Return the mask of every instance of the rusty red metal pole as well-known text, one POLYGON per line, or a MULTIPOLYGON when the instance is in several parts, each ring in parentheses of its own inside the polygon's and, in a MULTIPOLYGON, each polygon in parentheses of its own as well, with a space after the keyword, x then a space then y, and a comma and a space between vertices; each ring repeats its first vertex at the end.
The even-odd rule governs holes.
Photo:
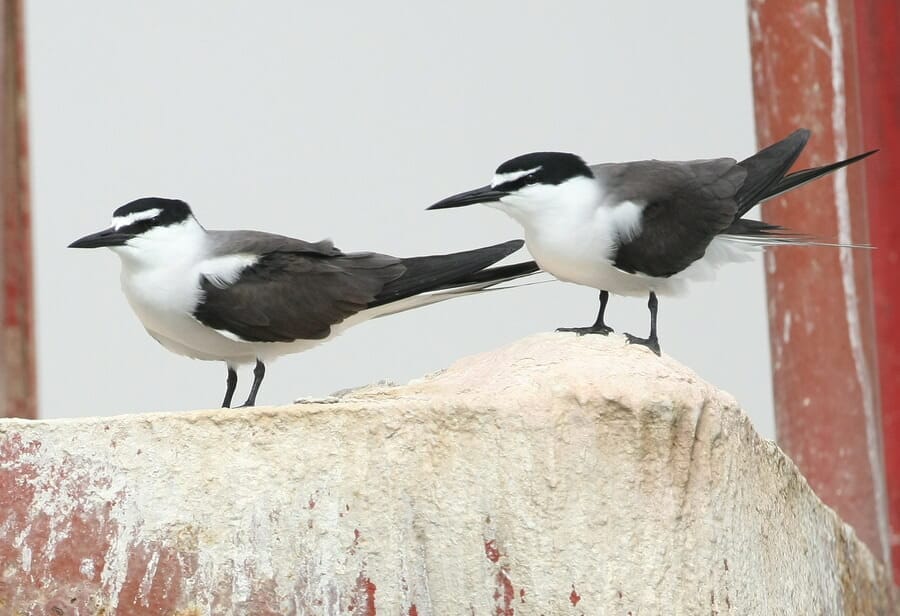
POLYGON ((872 253, 872 267, 881 397, 891 547, 895 579, 900 580, 900 459, 900 270, 900 155, 900 3, 895 0, 855 0, 859 82, 859 89, 863 139, 866 148, 881 148, 880 152, 866 166, 866 191, 871 241, 878 249, 872 253))
POLYGON ((0 332, 0 416, 36 417, 36 391, 31 244, 31 230, 27 157, 28 152, 25 95, 23 12, 21 0, 0 0, 0 214, 3 222, 0 231, 0 270, 3 286, 2 322, 0 332))
MULTIPOLYGON (((793 458, 820 497, 852 525, 877 556, 890 563, 890 537, 885 481, 870 250, 822 248, 778 248, 765 254, 777 432, 779 445, 793 458)), ((854 0, 809 0, 785 2, 750 1, 750 24, 758 143, 767 145, 801 126, 813 129, 813 137, 798 166, 820 165, 861 152, 875 143, 864 142, 854 0)), ((866 162, 814 183, 764 207, 765 219, 820 236, 861 243, 870 241, 866 202, 866 162)))

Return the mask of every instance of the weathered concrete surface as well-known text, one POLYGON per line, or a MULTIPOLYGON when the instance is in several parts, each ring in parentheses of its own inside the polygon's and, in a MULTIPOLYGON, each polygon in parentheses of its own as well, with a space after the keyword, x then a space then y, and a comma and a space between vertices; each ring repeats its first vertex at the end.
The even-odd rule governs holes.
POLYGON ((352 392, 335 404, 311 403, 290 407, 48 421, 3 420, 0 429, 0 614, 235 614, 479 615, 582 614, 890 614, 891 591, 886 573, 849 528, 818 500, 794 466, 773 444, 759 439, 733 400, 675 362, 624 344, 623 339, 547 334, 524 339, 503 349, 463 360, 446 371, 401 387, 374 387, 352 392))

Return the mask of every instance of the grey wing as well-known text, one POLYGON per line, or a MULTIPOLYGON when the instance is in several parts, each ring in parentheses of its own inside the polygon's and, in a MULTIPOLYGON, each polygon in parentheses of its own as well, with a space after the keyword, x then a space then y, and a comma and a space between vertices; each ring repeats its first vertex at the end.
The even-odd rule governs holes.
POLYGON ((394 257, 372 253, 358 253, 346 255, 338 251, 334 257, 314 253, 274 252, 265 254, 253 265, 244 270, 236 282, 224 288, 205 278, 200 281, 204 296, 195 310, 194 317, 211 328, 227 331, 246 341, 261 342, 289 342, 300 339, 323 339, 329 335, 332 326, 367 307, 387 283, 401 276, 405 269, 400 260, 394 257))
POLYGON ((320 255, 325 256, 339 256, 343 254, 330 240, 322 240, 314 243, 281 235, 257 231, 225 231, 211 230, 206 232, 210 239, 211 256, 218 256, 242 253, 257 254, 265 254, 277 252, 320 255))
POLYGON ((738 207, 735 196, 746 178, 746 170, 736 164, 733 158, 678 162, 644 161, 593 166, 591 170, 616 201, 628 200, 644 205, 639 233, 632 237, 621 238, 614 263, 616 267, 630 273, 640 273, 656 277, 668 277, 684 269, 703 256, 707 247, 714 237, 726 229, 734 222, 738 207))

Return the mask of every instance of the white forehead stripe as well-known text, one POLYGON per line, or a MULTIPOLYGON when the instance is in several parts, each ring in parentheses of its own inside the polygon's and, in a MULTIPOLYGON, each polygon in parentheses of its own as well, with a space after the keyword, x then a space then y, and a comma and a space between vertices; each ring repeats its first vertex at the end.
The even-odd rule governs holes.
POLYGON ((493 187, 516 180, 539 170, 542 166, 538 166, 531 169, 516 171, 494 175, 491 185, 493 187))
POLYGON ((142 220, 152 219, 161 213, 163 211, 158 208, 153 208, 122 216, 112 217, 112 225, 116 230, 142 220))

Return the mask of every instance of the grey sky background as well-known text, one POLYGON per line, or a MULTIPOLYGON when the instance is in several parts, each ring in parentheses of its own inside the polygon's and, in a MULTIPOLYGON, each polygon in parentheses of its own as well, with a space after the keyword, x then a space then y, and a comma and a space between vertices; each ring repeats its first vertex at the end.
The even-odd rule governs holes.
MULTIPOLYGON (((522 236, 518 225, 497 211, 478 208, 426 213, 424 207, 450 193, 487 183, 497 163, 522 152, 553 149, 577 152, 590 162, 651 158, 744 157, 754 150, 750 64, 745 3, 708 0, 679 3, 599 1, 545 3, 460 1, 452 3, 126 2, 108 0, 86 3, 27 2, 27 24, 41 415, 55 417, 215 407, 224 391, 225 366, 171 355, 144 333, 119 290, 119 262, 111 252, 66 250, 69 241, 107 226, 113 208, 148 194, 184 198, 207 228, 254 228, 315 240, 329 236, 344 250, 368 249, 404 256, 468 249, 522 236)), ((284 404, 301 395, 319 395, 381 379, 404 381, 445 366, 459 357, 495 348, 531 333, 593 322, 597 292, 557 282, 450 302, 364 324, 327 345, 271 364, 260 398, 262 404, 284 404)), ((721 269, 717 282, 695 285, 686 299, 660 299, 660 338, 664 350, 739 399, 764 437, 774 436, 762 259, 721 269)), ((645 300, 613 298, 607 315, 617 331, 645 332, 648 320, 645 300)), ((250 384, 244 371, 238 399, 250 384)))

